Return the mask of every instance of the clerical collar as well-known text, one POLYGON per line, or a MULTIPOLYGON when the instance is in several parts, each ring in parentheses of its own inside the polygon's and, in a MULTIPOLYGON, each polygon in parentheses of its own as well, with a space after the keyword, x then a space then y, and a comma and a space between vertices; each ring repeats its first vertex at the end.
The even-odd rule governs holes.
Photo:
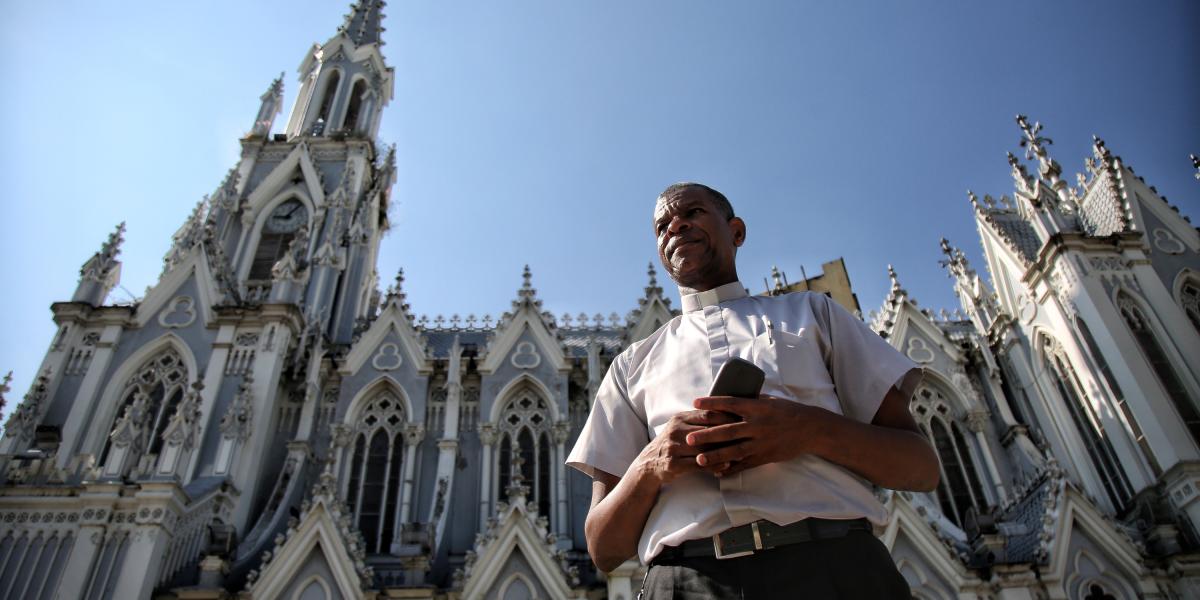
POLYGON ((709 290, 680 296, 684 313, 700 310, 708 306, 714 306, 724 302, 741 298, 748 295, 745 287, 738 280, 709 290))

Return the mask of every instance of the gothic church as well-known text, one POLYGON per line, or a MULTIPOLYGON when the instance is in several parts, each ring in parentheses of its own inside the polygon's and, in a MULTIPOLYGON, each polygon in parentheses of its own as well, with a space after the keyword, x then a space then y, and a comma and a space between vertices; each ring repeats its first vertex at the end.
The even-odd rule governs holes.
MULTIPOLYGON (((596 572, 585 551, 583 528, 591 482, 563 465, 609 360, 675 316, 653 275, 626 319, 555 318, 543 308, 527 268, 509 310, 498 319, 418 320, 410 313, 399 275, 383 294, 375 266, 393 187, 395 154, 373 142, 396 77, 381 53, 382 0, 358 0, 334 36, 304 57, 297 101, 281 133, 273 130, 282 102, 282 78, 269 86, 235 168, 176 232, 159 281, 135 304, 104 304, 120 273, 121 226, 84 265, 74 297, 51 306, 57 327, 34 385, 10 414, 0 445, 0 598, 239 598, 261 600, 392 598, 499 599, 634 598, 644 570, 632 561, 607 574, 596 572)), ((941 244, 963 310, 939 316, 918 307, 897 276, 871 327, 928 372, 910 407, 942 460, 941 484, 930 494, 878 492, 893 516, 880 534, 917 598, 1200 598, 1200 233, 1100 140, 1074 184, 1066 181, 1039 126, 1020 117, 1025 159, 1008 155, 1016 190, 1010 197, 970 196, 992 284, 988 284, 948 240, 941 244)))

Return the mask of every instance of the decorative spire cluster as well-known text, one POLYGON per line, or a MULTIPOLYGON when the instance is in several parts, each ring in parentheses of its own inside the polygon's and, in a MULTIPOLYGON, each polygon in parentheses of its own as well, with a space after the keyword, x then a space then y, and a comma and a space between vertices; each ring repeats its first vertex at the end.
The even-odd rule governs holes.
POLYGON ((83 280, 105 283, 119 264, 116 258, 120 251, 120 247, 123 242, 123 235, 125 231, 125 224, 123 220, 102 246, 100 250, 84 263, 81 269, 81 276, 83 280))
MULTIPOLYGON (((6 435, 20 439, 29 440, 33 439, 37 423, 42 415, 44 402, 48 394, 51 373, 48 367, 36 379, 20 405, 16 407, 10 415, 5 425, 5 431, 6 435)), ((2 391, 7 391, 11 375, 11 371, 4 380, 2 391)))
POLYGON ((384 15, 382 10, 387 4, 382 0, 359 0, 351 6, 351 12, 345 16, 345 23, 338 29, 352 40, 356 46, 371 44, 383 45, 382 34, 385 29, 381 24, 384 15))
POLYGON ((261 102, 260 110, 257 115, 249 137, 265 137, 269 134, 275 118, 282 110, 283 80, 285 73, 281 72, 279 77, 275 79, 260 98, 261 102))
POLYGON ((169 271, 184 260, 191 249, 201 242, 204 238, 206 218, 210 201, 209 196, 205 195, 197 204, 188 218, 172 237, 172 246, 164 258, 163 274, 169 271))
POLYGON ((1039 135, 1043 127, 1039 121, 1030 126, 1026 115, 1017 115, 1016 120, 1023 134, 1022 138, 1019 142, 1020 146, 1026 149, 1026 160, 1038 159, 1040 167, 1040 175, 1054 184, 1058 182, 1061 172, 1061 167, 1048 153, 1046 147, 1053 143, 1052 139, 1039 135))

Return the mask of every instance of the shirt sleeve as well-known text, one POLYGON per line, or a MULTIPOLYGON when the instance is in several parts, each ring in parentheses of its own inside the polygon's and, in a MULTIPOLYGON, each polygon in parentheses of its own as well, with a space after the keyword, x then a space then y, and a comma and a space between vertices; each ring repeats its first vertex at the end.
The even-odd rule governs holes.
POLYGON ((634 409, 628 397, 626 384, 624 359, 627 355, 619 355, 609 368, 599 388, 590 413, 566 461, 566 465, 576 469, 593 478, 597 470, 621 477, 636 457, 649 441, 647 425, 634 409))
POLYGON ((843 412, 848 416, 870 424, 890 388, 897 387, 905 399, 911 398, 922 378, 922 368, 894 348, 864 323, 829 298, 821 295, 826 305, 831 353, 829 368, 843 412))

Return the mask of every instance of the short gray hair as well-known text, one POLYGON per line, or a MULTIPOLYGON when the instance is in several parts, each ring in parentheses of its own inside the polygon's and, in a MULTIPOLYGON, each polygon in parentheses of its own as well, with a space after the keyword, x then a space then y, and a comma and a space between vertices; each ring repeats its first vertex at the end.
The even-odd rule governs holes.
POLYGON ((669 186, 661 192, 657 198, 656 202, 667 199, 685 193, 685 192, 698 189, 704 191, 727 220, 733 219, 735 214, 732 206, 724 194, 704 184, 693 182, 679 182, 669 186))

